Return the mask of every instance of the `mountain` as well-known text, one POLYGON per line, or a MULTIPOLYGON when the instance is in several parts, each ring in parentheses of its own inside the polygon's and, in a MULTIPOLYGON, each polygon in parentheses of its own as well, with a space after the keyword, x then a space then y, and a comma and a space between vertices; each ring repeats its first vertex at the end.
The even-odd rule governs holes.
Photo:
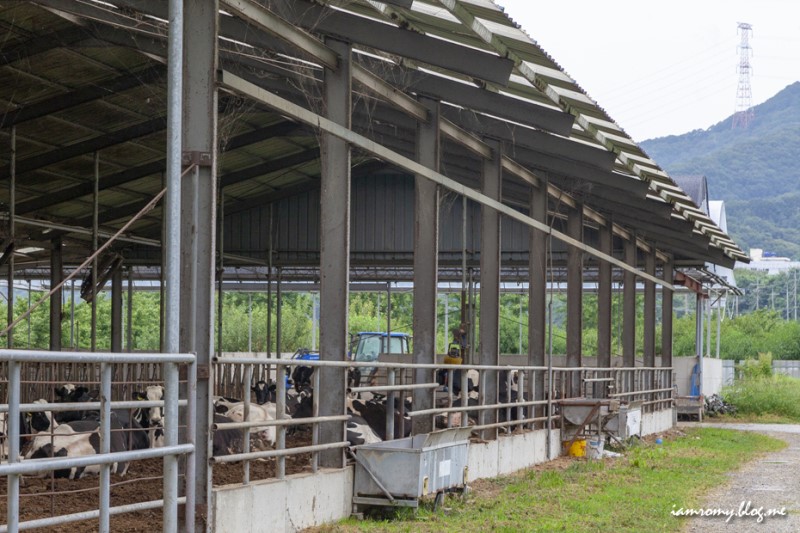
POLYGON ((642 149, 672 176, 704 174, 708 180, 710 200, 725 200, 729 233, 746 253, 752 246, 799 260, 800 256, 800 82, 795 82, 765 102, 753 108, 754 118, 747 129, 732 129, 732 116, 705 130, 695 130, 682 135, 651 139, 641 143, 642 149))

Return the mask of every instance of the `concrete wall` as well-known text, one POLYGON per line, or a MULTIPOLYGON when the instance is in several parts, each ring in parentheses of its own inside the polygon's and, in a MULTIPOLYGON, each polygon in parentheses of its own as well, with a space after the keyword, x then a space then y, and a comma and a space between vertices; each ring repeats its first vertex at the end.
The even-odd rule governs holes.
POLYGON ((502 435, 496 440, 482 443, 471 443, 468 450, 469 480, 498 477, 560 456, 560 429, 552 430, 550 459, 547 455, 547 430, 541 430, 508 436, 502 435))
POLYGON ((289 476, 283 480, 256 482, 249 485, 215 489, 212 494, 213 518, 213 532, 218 533, 289 533, 313 526, 347 517, 351 515, 354 472, 352 466, 339 470, 322 470, 315 474, 301 474, 289 476))
POLYGON ((675 417, 673 413, 674 409, 668 409, 650 413, 642 413, 642 436, 663 432, 671 429, 674 425, 675 417))
MULTIPOLYGON (((724 383, 724 379, 723 360, 703 357, 703 394, 706 396, 719 393, 724 383)), ((691 395, 690 383, 692 369, 697 361, 697 357, 674 357, 673 362, 674 374, 679 396, 686 396, 691 395)))
POLYGON ((720 393, 722 388, 724 379, 723 372, 723 362, 721 359, 705 358, 703 360, 703 393, 706 397, 720 393))

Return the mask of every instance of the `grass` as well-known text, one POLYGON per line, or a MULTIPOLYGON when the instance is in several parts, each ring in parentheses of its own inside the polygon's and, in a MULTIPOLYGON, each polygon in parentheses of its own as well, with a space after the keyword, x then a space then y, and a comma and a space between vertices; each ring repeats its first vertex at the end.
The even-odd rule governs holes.
POLYGON ((778 374, 771 376, 752 377, 738 381, 733 385, 724 389, 722 395, 726 401, 736 406, 737 410, 737 420, 747 417, 756 418, 761 422, 771 417, 790 423, 800 422, 800 379, 778 374))
POLYGON ((434 513, 428 504, 415 513, 406 509, 390 517, 360 521, 349 519, 317 529, 322 532, 388 531, 407 532, 427 531, 444 532, 482 531, 489 530, 503 532, 604 531, 627 532, 654 531, 679 531, 684 521, 669 514, 673 509, 699 506, 706 490, 724 481, 726 472, 733 470, 762 452, 775 451, 785 446, 783 442, 763 435, 720 429, 703 428, 689 430, 684 436, 665 440, 664 445, 644 444, 630 450, 621 458, 590 462, 582 459, 560 460, 550 465, 543 465, 511 476, 475 482, 466 502, 453 496, 445 500, 446 511, 434 513))

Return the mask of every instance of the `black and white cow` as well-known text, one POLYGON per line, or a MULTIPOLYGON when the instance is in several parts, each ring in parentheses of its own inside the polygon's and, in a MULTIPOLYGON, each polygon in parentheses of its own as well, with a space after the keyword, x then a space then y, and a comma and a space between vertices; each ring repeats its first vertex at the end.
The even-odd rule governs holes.
MULTIPOLYGON (((140 408, 135 411, 134 417, 143 429, 147 430, 150 447, 156 448, 164 446, 164 431, 163 410, 161 406, 140 408)), ((164 394, 164 387, 159 385, 148 386, 144 392, 139 391, 133 392, 133 399, 143 401, 159 401, 163 400, 164 394)))
MULTIPOLYGON (((25 459, 33 459, 53 457, 77 457, 93 455, 100 453, 100 423, 92 420, 78 420, 60 424, 55 420, 50 412, 36 412, 31 414, 31 430, 37 433, 24 455, 25 459)), ((54 470, 54 477, 59 478, 78 479, 88 474, 98 474, 100 470, 99 464, 85 467, 77 467, 66 469, 54 470)), ((111 427, 110 452, 118 452, 127 450, 125 438, 122 433, 122 427, 118 420, 112 418, 111 427)), ((123 475, 127 472, 128 463, 122 462, 111 463, 111 472, 116 474, 123 475)), ((43 400, 38 400, 34 403, 47 403, 43 400)), ((39 477, 46 477, 48 473, 42 473, 39 477)))
MULTIPOLYGON (((82 386, 78 386, 72 383, 68 383, 54 389, 55 394, 54 403, 79 403, 92 401, 96 399, 97 394, 90 394, 89 388, 82 386)), ((64 423, 82 419, 85 415, 86 411, 80 410, 78 411, 60 411, 55 413, 55 418, 58 423, 64 423)))
MULTIPOLYGON (((233 429, 218 429, 213 432, 212 443, 212 450, 213 456, 223 456, 241 452, 242 448, 242 435, 241 431, 233 429)), ((233 422, 233 420, 223 415, 214 413, 214 423, 216 424, 233 422)))
MULTIPOLYGON (((249 407, 249 412, 247 417, 247 421, 254 422, 260 422, 276 420, 276 405, 272 403, 267 403, 263 405, 251 404, 249 407)), ((235 422, 240 422, 245 421, 245 407, 243 402, 232 405, 223 415, 235 422)), ((260 428, 257 434, 267 445, 274 446, 276 439, 276 426, 268 426, 260 428)))

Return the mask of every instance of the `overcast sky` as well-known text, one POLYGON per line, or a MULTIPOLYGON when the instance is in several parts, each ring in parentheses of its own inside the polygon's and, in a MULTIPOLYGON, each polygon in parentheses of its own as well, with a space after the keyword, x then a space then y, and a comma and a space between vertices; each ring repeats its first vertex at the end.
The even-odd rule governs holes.
POLYGON ((753 106, 761 103, 800 78, 800 0, 571 0, 567 2, 528 0, 494 0, 602 107, 636 141, 707 128, 731 115, 736 110, 740 35, 736 25, 741 22, 751 24, 751 88, 753 106))

